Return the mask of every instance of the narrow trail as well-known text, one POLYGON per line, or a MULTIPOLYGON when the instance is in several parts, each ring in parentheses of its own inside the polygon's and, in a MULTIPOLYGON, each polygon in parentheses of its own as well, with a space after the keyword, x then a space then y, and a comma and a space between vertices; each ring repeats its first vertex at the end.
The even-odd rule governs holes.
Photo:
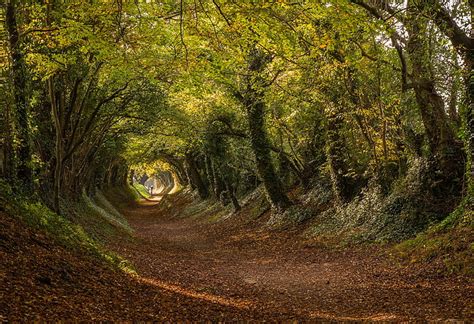
POLYGON ((153 200, 144 201, 123 211, 136 233, 136 241, 115 241, 109 247, 130 260, 135 266, 143 282, 175 294, 193 298, 197 302, 192 305, 197 315, 211 303, 222 307, 215 316, 225 318, 228 308, 246 315, 250 318, 323 320, 405 320, 424 319, 435 320, 458 319, 474 319, 474 285, 465 278, 445 277, 418 267, 405 268, 394 265, 377 247, 367 247, 360 249, 332 250, 298 238, 290 233, 256 230, 254 224, 247 224, 241 219, 233 219, 213 224, 197 219, 175 217, 165 208, 160 208, 159 195, 153 200))

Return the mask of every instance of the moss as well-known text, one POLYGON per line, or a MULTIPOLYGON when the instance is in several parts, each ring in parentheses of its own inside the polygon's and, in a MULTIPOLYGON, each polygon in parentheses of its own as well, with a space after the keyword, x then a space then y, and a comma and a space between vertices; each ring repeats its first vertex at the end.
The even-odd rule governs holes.
POLYGON ((142 184, 138 183, 134 183, 133 186, 131 186, 134 190, 133 196, 134 195, 136 200, 139 200, 143 198, 150 198, 151 196, 149 192, 147 190, 142 184))
POLYGON ((72 216, 71 211, 74 210, 74 215, 91 218, 95 215, 83 214, 84 210, 78 209, 76 205, 65 209, 63 201, 63 209, 69 216, 68 218, 57 214, 50 209, 36 198, 24 195, 20 191, 15 191, 6 183, 0 180, 0 208, 8 214, 21 220, 28 226, 36 230, 44 232, 58 244, 71 250, 81 252, 104 261, 114 268, 122 269, 130 272, 134 271, 132 266, 125 260, 116 254, 109 251, 104 248, 101 243, 91 237, 89 233, 79 224, 73 222, 69 217, 72 216))
POLYGON ((82 203, 81 209, 83 210, 82 215, 87 215, 88 218, 102 219, 102 220, 110 225, 115 231, 126 234, 131 235, 133 232, 127 222, 121 214, 116 211, 114 207, 107 201, 100 192, 94 197, 92 199, 85 194, 82 195, 81 199, 82 203))
POLYGON ((115 209, 107 199, 99 192, 93 199, 84 194, 80 198, 77 202, 65 204, 63 204, 63 212, 64 216, 73 223, 80 225, 87 233, 92 238, 100 242, 105 242, 113 238, 119 237, 122 239, 132 238, 131 236, 133 232, 124 217, 119 213, 115 209))
POLYGON ((413 239, 407 240, 397 245, 393 249, 394 255, 402 260, 413 263, 431 261, 435 259, 441 260, 444 265, 445 269, 448 273, 460 273, 470 275, 474 275, 474 228, 472 220, 473 212, 467 203, 463 203, 442 222, 433 226, 413 239))
POLYGON ((448 230, 459 226, 464 227, 474 227, 474 211, 472 208, 472 198, 466 197, 454 211, 440 223, 431 230, 436 232, 448 230))
POLYGON ((129 185, 127 185, 120 187, 115 187, 109 188, 104 191, 103 192, 105 199, 113 205, 115 210, 118 212, 118 210, 123 210, 134 204, 142 198, 139 194, 135 188, 129 185))

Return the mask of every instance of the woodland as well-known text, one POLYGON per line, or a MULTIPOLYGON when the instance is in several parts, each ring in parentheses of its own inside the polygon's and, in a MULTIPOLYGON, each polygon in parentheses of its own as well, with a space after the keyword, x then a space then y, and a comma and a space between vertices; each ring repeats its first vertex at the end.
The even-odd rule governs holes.
POLYGON ((3 0, 0 5, 0 288, 0 320, 80 319, 84 320, 342 320, 474 320, 474 81, 472 67, 474 59, 473 0, 73 0, 3 0))

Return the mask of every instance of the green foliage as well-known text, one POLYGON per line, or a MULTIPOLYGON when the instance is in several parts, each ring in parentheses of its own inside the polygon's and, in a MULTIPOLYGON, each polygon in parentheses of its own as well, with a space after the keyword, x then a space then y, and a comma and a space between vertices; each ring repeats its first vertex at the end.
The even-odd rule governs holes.
POLYGON ((472 208, 472 196, 470 193, 451 214, 433 228, 433 232, 439 232, 448 231, 454 228, 459 227, 474 228, 474 212, 472 208))
POLYGON ((419 194, 423 191, 424 179, 428 176, 427 162, 422 159, 412 162, 406 176, 394 183, 389 193, 385 194, 381 185, 374 179, 363 189, 361 193, 347 203, 341 204, 334 204, 334 198, 331 193, 329 176, 319 178, 313 189, 304 196, 303 200, 305 205, 316 215, 308 230, 308 235, 315 236, 331 233, 338 236, 341 243, 385 242, 399 242, 408 239, 425 230, 445 217, 441 212, 430 205, 430 200, 419 194))
POLYGON ((294 227, 300 225, 314 217, 310 209, 303 206, 291 206, 286 210, 282 213, 276 214, 275 212, 267 223, 267 224, 274 228, 282 229, 294 227))

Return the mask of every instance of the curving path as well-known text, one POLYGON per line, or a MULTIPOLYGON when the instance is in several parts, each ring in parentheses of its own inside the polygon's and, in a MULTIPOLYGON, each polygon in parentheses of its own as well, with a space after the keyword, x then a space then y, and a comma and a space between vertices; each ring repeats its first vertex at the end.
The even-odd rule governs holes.
POLYGON ((474 285, 465 278, 448 278, 437 275, 436 266, 431 269, 412 267, 408 269, 395 266, 376 248, 367 247, 362 250, 332 250, 308 241, 296 240, 294 234, 256 230, 255 224, 246 224, 242 216, 216 224, 210 224, 200 220, 176 216, 186 203, 186 199, 174 195, 166 198, 173 206, 173 212, 158 203, 160 196, 151 201, 144 201, 123 211, 131 225, 136 231, 137 239, 133 242, 113 242, 110 247, 132 262, 144 283, 196 301, 193 305, 196 316, 210 304, 219 306, 214 313, 216 318, 234 319, 238 318, 283 320, 288 319, 317 320, 440 320, 455 319, 474 320, 474 285), (235 310, 239 315, 227 313, 229 309, 235 310))

